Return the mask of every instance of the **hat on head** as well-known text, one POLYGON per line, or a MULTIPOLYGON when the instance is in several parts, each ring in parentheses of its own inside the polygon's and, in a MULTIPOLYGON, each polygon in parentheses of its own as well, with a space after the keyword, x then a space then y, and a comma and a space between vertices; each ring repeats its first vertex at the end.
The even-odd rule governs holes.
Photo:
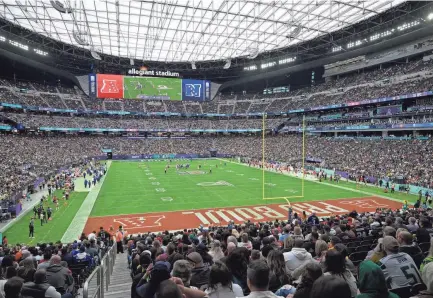
POLYGON ((194 264, 198 264, 203 263, 203 260, 200 254, 196 252, 193 252, 187 255, 187 260, 193 262, 194 264))
POLYGON ((169 262, 161 261, 157 261, 154 266, 153 265, 152 271, 165 271, 170 272, 170 270, 171 266, 169 262))
POLYGON ((385 236, 383 239, 382 245, 384 250, 387 251, 392 251, 390 252, 398 251, 399 245, 398 241, 395 238, 391 236, 385 236))

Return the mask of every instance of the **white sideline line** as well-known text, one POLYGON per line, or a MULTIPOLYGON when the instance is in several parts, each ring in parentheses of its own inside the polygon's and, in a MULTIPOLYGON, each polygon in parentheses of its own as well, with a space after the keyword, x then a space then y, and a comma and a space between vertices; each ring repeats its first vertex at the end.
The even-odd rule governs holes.
POLYGON ((82 204, 80 208, 71 222, 68 228, 65 232, 61 240, 62 243, 70 243, 79 238, 83 230, 88 219, 101 189, 107 175, 108 175, 108 171, 111 165, 110 159, 107 163, 107 169, 106 174, 102 177, 100 182, 91 189, 82 204))
MULTIPOLYGON (((323 183, 319 181, 312 179, 304 179, 311 182, 312 182, 337 188, 354 192, 365 194, 382 198, 402 203, 405 201, 403 200, 402 200, 374 193, 371 193, 366 191, 358 190, 346 187, 339 185, 327 183, 323 183)), ((300 179, 302 179, 294 175, 291 175, 287 173, 281 173, 272 171, 265 169, 265 171, 282 175, 284 175, 295 178, 300 179)), ((223 159, 217 158, 218 159, 227 162, 248 167, 248 165, 243 163, 235 162, 223 159)), ((261 170, 260 168, 252 167, 255 169, 261 170)))

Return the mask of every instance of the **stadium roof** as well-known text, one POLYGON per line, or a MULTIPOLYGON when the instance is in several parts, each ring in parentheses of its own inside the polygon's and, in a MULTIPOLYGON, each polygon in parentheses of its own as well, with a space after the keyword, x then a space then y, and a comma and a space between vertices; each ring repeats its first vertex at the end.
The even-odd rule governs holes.
POLYGON ((331 1, 325 0, 287 0, 273 1, 205 0, 135 1, 111 0, 101 1, 1 0, 0 17, 41 34, 63 42, 90 49, 96 52, 146 61, 161 61, 165 62, 215 60, 246 56, 253 58, 260 53, 286 47, 330 33, 372 17, 403 2, 402 0, 331 1))

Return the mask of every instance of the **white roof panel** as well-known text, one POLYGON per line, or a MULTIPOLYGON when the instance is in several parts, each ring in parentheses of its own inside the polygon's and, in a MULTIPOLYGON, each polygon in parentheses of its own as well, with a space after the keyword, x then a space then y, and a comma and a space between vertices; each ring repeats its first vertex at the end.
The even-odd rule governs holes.
POLYGON ((50 0, 0 0, 3 7, 0 11, 0 17, 38 33, 73 45, 86 47, 106 54, 117 55, 146 61, 193 61, 225 59, 249 54, 256 48, 261 52, 289 46, 327 34, 369 18, 403 2, 402 0, 369 0, 359 1, 343 0, 339 1, 319 0, 244 1, 238 0, 177 0, 143 1, 109 0, 102 1, 90 0, 71 0, 59 1, 72 10, 71 14, 60 13, 52 5, 50 0), (74 37, 74 33, 90 44, 86 46, 78 44, 74 37), (302 29, 294 37, 288 38, 294 31, 298 28, 302 29))

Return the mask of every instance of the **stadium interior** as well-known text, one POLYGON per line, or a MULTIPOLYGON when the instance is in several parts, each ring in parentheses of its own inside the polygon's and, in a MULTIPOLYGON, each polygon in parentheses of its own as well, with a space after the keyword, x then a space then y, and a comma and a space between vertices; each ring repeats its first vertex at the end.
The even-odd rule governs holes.
POLYGON ((193 297, 388 298, 433 298, 433 1, 370 0, 360 1, 313 0, 255 1, 224 0, 214 1, 126 1, 114 0, 96 1, 2 0, 0 6, 0 233, 0 297, 102 297, 161 298, 193 297))

